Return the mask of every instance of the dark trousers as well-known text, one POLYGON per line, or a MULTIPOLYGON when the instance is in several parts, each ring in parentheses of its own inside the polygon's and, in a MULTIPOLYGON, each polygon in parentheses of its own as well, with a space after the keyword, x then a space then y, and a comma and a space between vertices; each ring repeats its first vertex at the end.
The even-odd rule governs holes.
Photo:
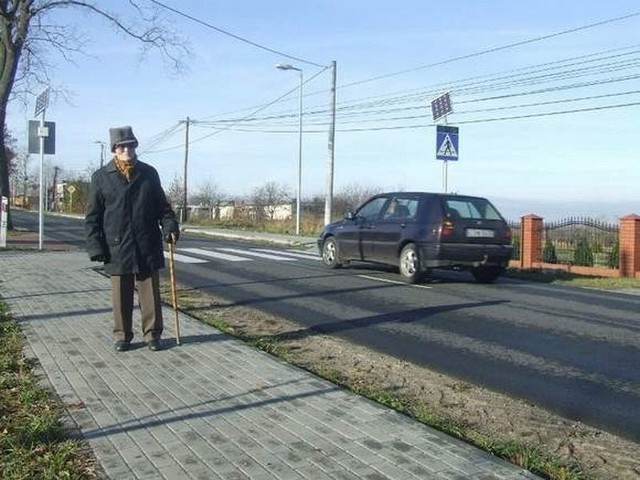
POLYGON ((111 275, 112 299, 114 322, 114 337, 116 341, 121 340, 129 342, 133 339, 132 322, 134 303, 134 290, 137 285, 138 298, 141 314, 141 323, 144 341, 148 342, 154 338, 160 339, 163 329, 162 306, 160 292, 158 271, 144 274, 111 275))

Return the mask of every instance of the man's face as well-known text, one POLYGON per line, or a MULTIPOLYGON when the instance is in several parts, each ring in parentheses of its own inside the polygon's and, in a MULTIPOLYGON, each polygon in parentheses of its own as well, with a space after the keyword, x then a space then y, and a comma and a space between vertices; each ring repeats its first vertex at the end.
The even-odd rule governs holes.
POLYGON ((128 143, 130 144, 124 144, 116 145, 115 152, 116 157, 118 161, 123 162, 129 162, 133 160, 135 156, 135 148, 134 144, 128 143))

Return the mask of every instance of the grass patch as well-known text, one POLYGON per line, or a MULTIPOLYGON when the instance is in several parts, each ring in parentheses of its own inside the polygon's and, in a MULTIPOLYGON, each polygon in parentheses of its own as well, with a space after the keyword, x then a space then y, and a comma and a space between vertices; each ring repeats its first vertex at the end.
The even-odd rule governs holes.
POLYGON ((569 273, 565 271, 559 270, 552 271, 548 270, 523 270, 511 268, 506 271, 506 277, 535 282, 548 283, 563 285, 610 290, 640 289, 640 278, 614 277, 594 277, 569 273))
POLYGON ((91 479, 98 478, 93 457, 85 446, 76 440, 71 440, 68 429, 62 424, 63 408, 45 389, 38 385, 33 369, 34 363, 22 356, 23 340, 16 322, 12 319, 7 305, 0 300, 0 471, 3 479, 24 479, 28 478, 49 479, 91 479))

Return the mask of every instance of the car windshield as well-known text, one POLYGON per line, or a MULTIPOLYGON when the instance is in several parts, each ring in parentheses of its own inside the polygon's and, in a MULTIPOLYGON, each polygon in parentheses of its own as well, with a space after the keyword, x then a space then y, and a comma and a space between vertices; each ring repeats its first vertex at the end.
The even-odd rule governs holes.
POLYGON ((446 199, 445 202, 447 214, 452 218, 487 220, 501 220, 502 218, 495 208, 491 204, 490 202, 482 198, 454 198, 450 199, 446 199))

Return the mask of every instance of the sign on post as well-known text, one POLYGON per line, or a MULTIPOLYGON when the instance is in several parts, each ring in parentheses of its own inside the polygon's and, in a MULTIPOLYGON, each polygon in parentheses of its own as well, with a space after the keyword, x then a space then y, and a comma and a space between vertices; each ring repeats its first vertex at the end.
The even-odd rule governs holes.
POLYGON ((55 135, 56 131, 55 126, 55 122, 44 122, 44 130, 41 130, 39 121, 30 120, 28 127, 28 154, 40 154, 40 138, 44 137, 44 154, 51 155, 55 155, 55 135))
POLYGON ((3 195, 0 199, 0 248, 6 248, 7 228, 7 221, 8 214, 7 216, 8 204, 8 198, 3 195))
POLYGON ((439 160, 452 161, 457 161, 459 156, 458 141, 458 127, 441 125, 437 125, 436 152, 436 158, 439 160))

